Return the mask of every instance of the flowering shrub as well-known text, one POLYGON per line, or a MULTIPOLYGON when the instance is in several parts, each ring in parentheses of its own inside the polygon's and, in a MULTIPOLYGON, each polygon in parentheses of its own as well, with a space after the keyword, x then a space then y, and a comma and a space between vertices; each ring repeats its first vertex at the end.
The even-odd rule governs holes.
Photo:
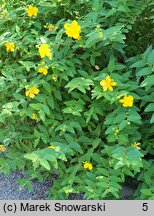
POLYGON ((1 105, 0 124, 0 171, 9 174, 11 170, 19 169, 24 170, 29 174, 29 178, 20 180, 20 184, 27 185, 30 189, 30 180, 34 178, 41 180, 57 177, 50 191, 50 199, 67 199, 70 193, 84 193, 84 197, 88 199, 121 199, 120 191, 123 185, 130 179, 135 180, 139 186, 133 195, 133 199, 154 199, 154 170, 153 165, 154 149, 154 140, 153 136, 154 128, 154 50, 152 46, 152 40, 151 33, 143 34, 152 28, 153 20, 152 11, 153 1, 135 1, 107 0, 84 0, 23 1, 13 0, 11 1, 2 1, 1 5, 0 38, 0 100, 1 105), (144 37, 144 44, 138 39, 144 37), (133 42, 128 39, 133 37, 133 42), (139 28, 141 22, 143 27, 139 28), (134 47, 130 48, 132 42, 134 47))

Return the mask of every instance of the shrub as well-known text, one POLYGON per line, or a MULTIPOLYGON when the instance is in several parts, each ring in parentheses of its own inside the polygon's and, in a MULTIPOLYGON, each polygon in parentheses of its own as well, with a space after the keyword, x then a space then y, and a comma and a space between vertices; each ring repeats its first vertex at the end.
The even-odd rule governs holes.
POLYGON ((154 50, 151 45, 153 38, 151 33, 146 34, 153 24, 153 1, 138 0, 134 5, 134 0, 127 1, 117 0, 96 0, 92 1, 86 0, 30 1, 7 0, 1 3, 0 68, 0 89, 1 106, 0 123, 0 149, 1 153, 0 164, 0 171, 9 174, 11 170, 19 169, 24 170, 29 174, 29 178, 20 180, 20 184, 27 185, 30 189, 30 180, 34 178, 41 180, 48 178, 53 178, 58 175, 50 192, 50 199, 68 199, 70 193, 84 193, 84 197, 88 199, 119 199, 121 187, 129 179, 135 179, 138 183, 138 188, 134 194, 134 199, 154 199, 154 187, 153 152, 154 142, 153 134, 154 130, 154 60, 154 50))

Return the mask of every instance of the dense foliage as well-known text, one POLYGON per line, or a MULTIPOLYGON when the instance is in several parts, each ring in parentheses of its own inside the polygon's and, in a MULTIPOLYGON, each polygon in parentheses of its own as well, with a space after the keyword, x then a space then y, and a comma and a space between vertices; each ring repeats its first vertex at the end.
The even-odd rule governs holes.
POLYGON ((46 178, 55 179, 54 184, 50 191, 50 199, 67 199, 71 193, 78 193, 83 192, 85 199, 121 199, 120 191, 122 186, 129 181, 136 181, 137 188, 131 199, 154 199, 154 69, 153 28, 154 8, 154 2, 150 0, 132 0, 46 0, 38 1, 1 0, 0 19, 0 124, 0 171, 9 174, 11 170, 25 170, 29 176, 25 179, 18 180, 20 184, 31 189, 30 179, 46 180, 46 178))

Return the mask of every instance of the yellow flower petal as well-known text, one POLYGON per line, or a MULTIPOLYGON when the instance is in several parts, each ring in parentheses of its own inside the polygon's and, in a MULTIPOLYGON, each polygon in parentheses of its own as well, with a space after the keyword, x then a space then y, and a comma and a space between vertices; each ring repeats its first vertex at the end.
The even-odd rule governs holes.
POLYGON ((103 91, 107 91, 108 87, 107 86, 103 86, 103 91))
POLYGON ((112 86, 108 86, 108 89, 111 91, 113 91, 113 87, 112 86))
POLYGON ((106 80, 102 80, 100 83, 101 86, 107 85, 105 84, 107 83, 106 80))
POLYGON ((64 27, 67 31, 69 29, 70 25, 68 24, 64 24, 64 27))
POLYGON ((117 86, 117 83, 115 82, 111 82, 112 87, 113 86, 117 86))
POLYGON ((108 82, 111 82, 111 79, 109 75, 106 77, 106 81, 108 82))
POLYGON ((137 149, 142 149, 139 147, 140 143, 134 142, 132 145, 133 147, 137 149))
POLYGON ((28 96, 31 98, 34 98, 35 96, 35 94, 31 92, 30 91, 28 96))

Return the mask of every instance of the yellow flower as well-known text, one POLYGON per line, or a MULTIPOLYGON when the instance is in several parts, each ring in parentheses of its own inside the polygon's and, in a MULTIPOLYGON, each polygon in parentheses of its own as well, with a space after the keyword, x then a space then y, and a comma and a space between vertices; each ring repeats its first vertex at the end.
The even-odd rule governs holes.
POLYGON ((112 80, 109 75, 105 77, 107 78, 103 80, 100 82, 100 85, 103 87, 103 91, 107 91, 109 89, 111 91, 113 91, 113 87, 111 86, 115 86, 118 84, 112 80))
POLYGON ((92 170, 93 167, 91 163, 89 163, 87 161, 83 162, 84 164, 84 168, 87 169, 92 170))
POLYGON ((44 74, 45 76, 48 72, 47 68, 40 68, 39 67, 38 72, 44 74))
POLYGON ((52 145, 47 148, 55 149, 56 147, 52 145))
POLYGON ((78 41, 81 37, 80 36, 81 29, 80 24, 79 26, 76 20, 75 20, 70 24, 64 24, 64 28, 66 31, 67 36, 70 37, 75 38, 73 39, 78 39, 78 41))
POLYGON ((39 48, 39 50, 41 58, 47 57, 50 58, 52 57, 52 54, 50 49, 48 45, 46 44, 42 44, 39 48))
POLYGON ((33 113, 32 112, 32 117, 30 117, 34 120, 37 120, 38 118, 37 114, 33 113))
POLYGON ((25 92, 26 96, 31 97, 29 98, 34 98, 36 94, 38 94, 40 90, 35 86, 31 88, 25 92))
POLYGON ((124 96, 123 99, 119 100, 120 103, 122 103, 123 107, 132 107, 133 105, 134 97, 132 96, 124 96))
MULTIPOLYGON (((41 66, 38 70, 38 72, 44 74, 45 76, 48 72, 48 67, 46 66, 42 67, 41 66)), ((45 65, 45 62, 43 60, 41 64, 38 64, 38 66, 45 65)))
POLYGON ((0 151, 5 152, 6 150, 5 146, 4 145, 0 145, 0 151))
POLYGON ((140 149, 139 145, 141 144, 139 143, 135 142, 131 145, 137 149, 140 149))
POLYGON ((8 43, 8 41, 5 45, 7 52, 10 52, 8 51, 14 52, 15 45, 12 41, 12 43, 8 43))
POLYGON ((38 8, 36 7, 31 6, 33 5, 29 5, 27 11, 26 11, 29 17, 35 16, 36 17, 38 12, 38 8))

